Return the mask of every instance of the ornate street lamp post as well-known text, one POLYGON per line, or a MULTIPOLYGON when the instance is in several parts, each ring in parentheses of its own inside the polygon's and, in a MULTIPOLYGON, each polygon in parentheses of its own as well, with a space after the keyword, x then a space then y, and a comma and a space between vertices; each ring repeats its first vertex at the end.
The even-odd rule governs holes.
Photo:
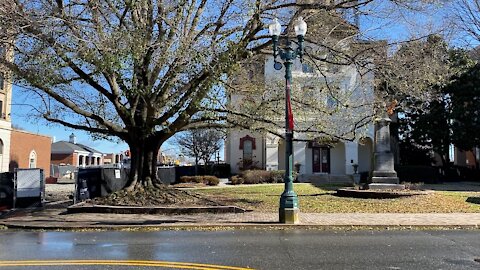
POLYGON ((293 164, 293 131, 294 127, 292 110, 291 109, 291 92, 292 70, 293 61, 298 57, 302 60, 304 39, 307 29, 307 24, 300 16, 295 23, 294 28, 298 41, 298 45, 296 49, 292 49, 292 44, 287 35, 286 40, 286 46, 279 49, 279 40, 281 32, 281 26, 276 18, 273 23, 269 25, 269 32, 273 40, 274 68, 279 71, 282 67, 281 63, 276 61, 277 55, 281 58, 285 67, 285 77, 286 81, 285 94, 285 126, 285 141, 286 145, 285 150, 286 165, 284 178, 285 188, 280 198, 279 219, 280 223, 288 223, 292 224, 299 223, 299 217, 298 198, 293 189, 293 178, 292 174, 293 164))

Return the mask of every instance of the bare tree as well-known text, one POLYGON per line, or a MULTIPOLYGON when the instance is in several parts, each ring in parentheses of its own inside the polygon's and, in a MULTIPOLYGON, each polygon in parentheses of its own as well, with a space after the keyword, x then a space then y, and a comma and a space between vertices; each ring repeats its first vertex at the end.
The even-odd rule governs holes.
POLYGON ((214 154, 220 150, 221 148, 224 137, 223 132, 217 130, 211 129, 194 129, 183 132, 176 135, 175 141, 184 155, 191 157, 195 159, 195 173, 198 174, 198 165, 200 160, 203 160, 206 170, 206 167, 214 154))
MULTIPOLYGON (((313 64, 337 65, 348 68, 369 69, 370 65, 365 60, 370 58, 371 49, 352 50, 345 47, 345 41, 354 39, 359 31, 337 15, 349 10, 358 11, 378 1, 368 0, 319 1, 255 0, 200 0, 174 1, 152 0, 94 0, 13 0, 0 2, 0 42, 15 56, 12 62, 8 57, 0 61, 14 76, 16 84, 36 95, 38 102, 33 107, 33 113, 51 122, 107 137, 118 137, 129 145, 132 156, 129 190, 159 185, 156 173, 157 154, 161 145, 176 133, 188 129, 209 126, 238 126, 275 133, 283 125, 268 118, 278 114, 278 98, 267 94, 269 106, 263 106, 262 100, 243 106, 242 110, 227 106, 228 92, 218 90, 224 88, 229 89, 227 79, 240 69, 238 63, 253 56, 268 52, 270 45, 265 29, 273 17, 279 17, 291 34, 292 23, 299 16, 328 20, 322 27, 313 28, 306 40, 314 45, 308 53, 313 64)), ((315 108, 329 115, 351 106, 347 95, 325 85, 326 89, 341 107, 324 109, 315 103, 302 104, 303 97, 297 97, 299 107, 315 108)), ((352 119, 348 127, 351 131, 369 121, 367 112, 359 119, 352 119)), ((307 132, 329 133, 327 128, 314 124, 302 128, 307 132)), ((390 0, 393 5, 407 6, 414 1, 390 0)))
POLYGON ((200 136, 198 128, 197 130, 191 130, 187 131, 177 134, 175 142, 180 148, 180 150, 185 156, 194 158, 195 162, 195 175, 199 174, 198 173, 198 166, 201 159, 201 142, 199 138, 200 136))
POLYGON ((452 14, 453 19, 456 23, 457 29, 459 29, 459 32, 464 34, 462 37, 468 45, 472 46, 478 46, 480 41, 480 0, 457 0, 455 4, 452 14))

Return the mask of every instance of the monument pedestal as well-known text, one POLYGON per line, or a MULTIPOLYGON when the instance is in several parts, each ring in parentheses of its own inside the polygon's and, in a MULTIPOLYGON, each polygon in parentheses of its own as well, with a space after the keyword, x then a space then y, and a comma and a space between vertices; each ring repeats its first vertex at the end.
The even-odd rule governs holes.
POLYGON ((375 146, 374 165, 374 169, 372 177, 372 183, 368 185, 370 189, 397 189, 395 190, 405 189, 405 186, 399 184, 399 179, 394 169, 394 158, 390 148, 390 138, 389 125, 391 121, 387 116, 382 118, 376 119, 375 146))
POLYGON ((385 190, 403 190, 406 188, 405 185, 399 184, 381 183, 372 183, 368 185, 368 189, 385 190))

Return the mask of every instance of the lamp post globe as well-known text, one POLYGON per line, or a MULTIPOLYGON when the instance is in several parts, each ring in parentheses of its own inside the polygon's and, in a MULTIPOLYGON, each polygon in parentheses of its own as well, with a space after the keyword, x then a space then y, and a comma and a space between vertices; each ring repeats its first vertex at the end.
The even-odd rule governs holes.
POLYGON ((281 25, 276 17, 271 24, 269 26, 269 34, 272 36, 280 36, 281 32, 281 25))
MULTIPOLYGON (((299 17, 294 24, 294 28, 298 41, 298 46, 295 50, 286 36, 286 44, 283 48, 279 47, 279 42, 281 31, 281 26, 277 19, 272 20, 274 21, 269 26, 269 32, 271 36, 273 45, 273 53, 275 65, 279 63, 275 60, 279 55, 285 67, 285 77, 286 81, 285 88, 285 159, 285 174, 284 178, 285 188, 280 198, 279 215, 279 222, 293 224, 299 223, 299 216, 298 197, 293 188, 293 131, 294 129, 293 116, 291 108, 291 92, 292 70, 293 62, 298 56, 302 61, 303 53, 304 36, 307 30, 307 25, 303 18, 299 17)), ((279 69, 275 66, 277 70, 279 69)))
POLYGON ((304 20, 303 17, 299 16, 294 25, 294 30, 297 37, 300 36, 304 37, 306 35, 307 29, 307 24, 304 20))

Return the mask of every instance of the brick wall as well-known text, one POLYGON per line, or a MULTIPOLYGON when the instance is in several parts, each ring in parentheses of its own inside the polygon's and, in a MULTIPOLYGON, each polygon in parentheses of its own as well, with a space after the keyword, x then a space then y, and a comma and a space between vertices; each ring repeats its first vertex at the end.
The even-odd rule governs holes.
POLYGON ((57 165, 61 165, 59 164, 66 165, 74 165, 74 161, 73 154, 51 154, 51 163, 57 165))
POLYGON ((17 130, 12 130, 11 136, 10 155, 10 165, 9 167, 12 172, 14 168, 29 168, 29 163, 30 155, 34 150, 36 154, 36 167, 44 169, 44 175, 49 177, 50 173, 51 144, 51 138, 47 136, 30 133, 25 131, 17 130))

